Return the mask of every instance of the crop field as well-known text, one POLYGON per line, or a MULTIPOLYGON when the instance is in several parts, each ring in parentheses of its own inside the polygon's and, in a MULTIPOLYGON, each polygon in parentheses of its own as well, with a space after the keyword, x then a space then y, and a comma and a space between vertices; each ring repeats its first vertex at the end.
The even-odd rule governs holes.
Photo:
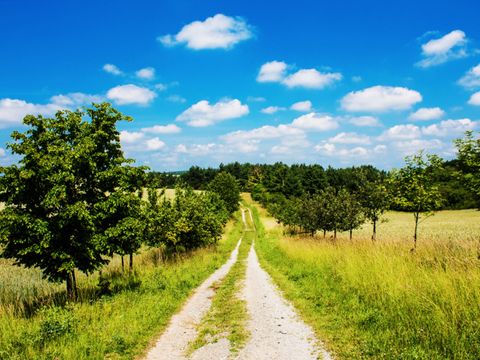
POLYGON ((270 224, 260 230, 264 233, 257 245, 261 263, 268 270, 285 294, 301 312, 330 350, 340 358, 407 359, 478 359, 480 355, 480 260, 479 256, 480 212, 472 210, 454 211, 442 211, 422 222, 417 250, 412 252, 413 215, 406 213, 390 212, 384 217, 388 220, 380 225, 376 243, 370 241, 371 229, 369 225, 354 233, 353 241, 348 240, 348 233, 342 233, 335 242, 328 233, 325 239, 320 233, 315 236, 288 236, 280 225, 273 226, 274 221, 263 209, 256 207, 259 224, 270 224))

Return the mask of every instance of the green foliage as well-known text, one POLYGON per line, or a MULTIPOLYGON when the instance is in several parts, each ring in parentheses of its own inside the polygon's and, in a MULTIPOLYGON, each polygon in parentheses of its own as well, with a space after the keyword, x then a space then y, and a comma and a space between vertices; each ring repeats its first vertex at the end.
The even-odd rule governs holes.
POLYGON ((441 195, 437 185, 434 181, 434 171, 442 167, 442 160, 435 155, 430 155, 424 156, 423 151, 415 155, 411 156, 405 158, 406 165, 401 169, 392 171, 389 180, 393 197, 393 201, 401 210, 413 212, 415 220, 414 243, 414 249, 416 246, 418 225, 420 220, 433 214, 433 211, 439 209, 442 203, 441 195))
POLYGON ((128 215, 124 206, 130 196, 129 192, 139 187, 143 169, 132 169, 122 154, 116 122, 131 119, 114 109, 107 102, 82 111, 58 111, 54 118, 44 118, 40 116, 26 116, 24 120, 27 130, 23 133, 16 131, 12 133, 13 142, 8 145, 12 152, 21 157, 18 164, 0 168, 0 201, 4 201, 6 208, 1 214, 0 226, 5 236, 1 238, 3 256, 16 259, 19 264, 40 268, 49 279, 57 281, 66 279, 69 296, 73 298, 75 285, 74 268, 89 274, 107 262, 103 256, 119 249, 118 245, 111 247, 104 239, 114 226, 126 227, 126 224, 117 225, 128 215), (123 212, 118 209, 124 207, 123 212))
POLYGON ((76 325, 78 322, 71 310, 67 308, 53 307, 48 308, 41 309, 39 316, 43 319, 40 323, 40 330, 39 334, 41 341, 45 342, 68 334, 71 334, 75 331, 76 325))
POLYGON ((463 180, 475 195, 480 204, 480 138, 474 138, 473 131, 467 131, 464 138, 455 140, 455 145, 458 152, 458 160, 462 166, 463 180))
POLYGON ((236 178, 232 175, 228 173, 224 172, 219 172, 215 177, 208 185, 207 189, 212 192, 218 194, 221 200, 225 203, 225 207, 227 211, 231 214, 236 211, 239 207, 240 195, 240 190, 236 178))

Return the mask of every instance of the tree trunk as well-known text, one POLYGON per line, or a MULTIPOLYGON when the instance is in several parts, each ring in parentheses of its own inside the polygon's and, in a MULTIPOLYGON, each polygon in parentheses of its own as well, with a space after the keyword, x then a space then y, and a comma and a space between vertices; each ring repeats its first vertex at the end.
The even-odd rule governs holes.
POLYGON ((352 239, 352 235, 353 231, 351 228, 349 231, 350 242, 352 239))
POLYGON ((74 278, 74 274, 73 271, 67 273, 66 282, 67 293, 67 297, 68 301, 75 301, 76 299, 76 286, 74 278))
POLYGON ((122 272, 123 274, 124 270, 124 257, 122 254, 121 258, 122 272))
POLYGON ((326 236, 326 231, 324 228, 323 233, 323 237, 325 240, 326 236))
POLYGON ((419 213, 417 212, 418 213, 414 213, 415 221, 414 239, 414 246, 412 250, 413 251, 415 251, 417 246, 417 239, 418 227, 419 217, 419 213))
POLYGON ((337 230, 335 227, 334 232, 334 240, 338 239, 337 238, 337 230))
POLYGON ((129 255, 130 259, 129 264, 129 270, 132 271, 133 271, 133 253, 130 253, 129 255))
POLYGON ((376 220, 373 220, 373 232, 371 240, 372 238, 372 241, 376 241, 376 220))
POLYGON ((76 282, 75 270, 72 270, 72 277, 73 283, 74 297, 76 301, 78 298, 78 288, 76 282))

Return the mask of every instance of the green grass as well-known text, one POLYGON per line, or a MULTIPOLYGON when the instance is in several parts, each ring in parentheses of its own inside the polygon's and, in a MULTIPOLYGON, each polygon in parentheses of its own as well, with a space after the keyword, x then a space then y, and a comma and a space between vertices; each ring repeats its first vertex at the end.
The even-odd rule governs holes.
POLYGON ((228 338, 230 345, 230 349, 233 354, 237 352, 247 341, 249 334, 246 328, 247 313, 246 304, 244 300, 238 297, 240 290, 241 282, 244 280, 246 271, 246 259, 255 236, 255 232, 247 213, 246 219, 247 226, 242 236, 242 240, 239 250, 237 261, 233 266, 225 278, 218 284, 216 284, 216 293, 213 299, 211 308, 203 319, 198 328, 198 336, 190 345, 189 353, 193 353, 196 350, 209 343, 215 342, 222 338, 228 338))
POLYGON ((61 290, 40 280, 34 270, 23 269, 5 264, 0 280, 1 284, 9 274, 14 279, 19 273, 30 272, 25 281, 17 286, 13 280, 3 292, 8 295, 10 305, 2 304, 0 314, 0 359, 132 359, 143 353, 151 341, 165 328, 170 318, 181 306, 192 291, 228 258, 242 232, 242 224, 237 213, 235 221, 228 225, 226 235, 218 246, 200 250, 176 260, 155 265, 155 252, 150 251, 135 257, 136 271, 131 275, 121 275, 118 258, 104 271, 102 276, 111 282, 112 295, 100 297, 89 295, 98 281, 98 275, 89 277, 79 276, 79 284, 82 301, 64 306, 54 306, 52 302, 31 316, 21 315, 10 309, 20 303, 33 303, 39 298, 54 298, 53 294, 61 290), (15 295, 22 300, 15 302, 15 295))
POLYGON ((480 262, 478 258, 478 245, 480 230, 480 213, 473 211, 451 211, 441 212, 423 223, 417 252, 411 254, 413 215, 401 213, 388 213, 389 222, 380 225, 378 242, 374 244, 369 240, 371 228, 367 227, 356 234, 353 242, 348 241, 348 234, 342 234, 336 243, 319 235, 315 238, 285 236, 281 227, 272 225, 272 221, 263 209, 255 211, 259 239, 255 244, 262 266, 269 272, 280 287, 332 352, 340 359, 480 359, 480 262), (262 222, 269 226, 263 227, 262 222))

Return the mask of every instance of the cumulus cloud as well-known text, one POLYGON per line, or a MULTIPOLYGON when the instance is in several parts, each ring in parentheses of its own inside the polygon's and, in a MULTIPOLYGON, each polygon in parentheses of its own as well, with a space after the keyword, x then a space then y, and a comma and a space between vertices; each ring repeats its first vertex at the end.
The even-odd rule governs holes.
POLYGON ((315 69, 302 69, 288 76, 281 82, 290 88, 301 87, 315 89, 322 89, 336 81, 342 80, 342 75, 339 73, 323 73, 315 69))
POLYGON ((279 82, 283 80, 285 76, 287 65, 285 62, 277 61, 273 61, 265 63, 261 67, 257 79, 258 82, 279 82))
POLYGON ((273 114, 279 111, 285 110, 285 108, 276 106, 268 106, 268 107, 261 109, 261 112, 265 114, 273 114))
POLYGON ((108 73, 115 75, 123 75, 123 73, 116 65, 112 64, 106 64, 103 66, 103 70, 108 73))
POLYGON ((103 101, 104 97, 99 95, 83 94, 85 93, 75 92, 77 93, 72 93, 56 95, 50 98, 51 103, 62 107, 69 108, 94 103, 98 103, 103 101))
POLYGON ((393 143, 393 147, 403 155, 411 155, 417 153, 421 150, 430 151, 441 149, 445 146, 440 140, 436 139, 429 140, 421 139, 412 139, 410 140, 397 141, 393 143))
POLYGON ((0 149, 0 157, 4 157, 6 154, 6 153, 5 149, 1 148, 0 149))
POLYGON ((266 98, 262 97, 248 96, 247 99, 248 102, 265 102, 266 100, 266 98))
POLYGON ((480 106, 480 91, 471 95, 471 96, 468 102, 470 105, 479 106, 480 106))
POLYGON ((315 69, 301 69, 291 74, 287 74, 287 69, 288 65, 284 62, 280 61, 272 61, 266 63, 261 66, 257 79, 258 82, 278 82, 290 88, 300 87, 314 89, 321 89, 332 84, 333 83, 342 79, 342 73, 329 73, 321 72, 315 69))
POLYGON ((258 140, 275 139, 285 137, 299 137, 304 138, 305 134, 303 130, 293 127, 289 125, 282 124, 277 126, 269 126, 271 125, 264 126, 250 130, 240 130, 232 132, 222 136, 221 139, 228 143, 239 143, 246 142, 254 140, 258 140))
POLYGON ((63 108, 60 105, 51 103, 49 104, 37 104, 29 103, 23 100, 17 99, 3 98, 5 99, 0 99, 0 128, 7 128, 21 124, 23 118, 27 115, 39 115, 50 116, 63 108))
POLYGON ((131 104, 142 105, 147 105, 152 102, 156 96, 156 93, 147 88, 131 84, 117 86, 108 90, 107 94, 107 98, 113 101, 118 105, 127 105, 131 104))
POLYGON ((378 85, 358 91, 351 92, 342 98, 341 103, 342 108, 348 111, 355 112, 363 112, 367 111, 376 112, 383 112, 391 110, 403 110, 408 109, 418 102, 422 101, 422 97, 419 92, 402 87, 380 86, 378 85))
POLYGON ((220 101, 212 105, 206 100, 200 101, 190 107, 177 117, 177 121, 186 122, 189 126, 198 127, 202 127, 209 126, 222 121, 241 117, 249 113, 249 106, 242 104, 237 98, 232 100, 226 100, 220 101))
POLYGON ((154 151, 159 150, 165 147, 166 146, 164 142, 162 141, 157 137, 153 138, 146 140, 145 145, 147 151, 154 151))
POLYGON ((331 143, 348 144, 370 144, 371 141, 369 136, 355 133, 353 132, 342 132, 327 140, 331 143))
MULTIPOLYGON (((143 68, 135 72, 135 75, 139 78, 145 80, 151 80, 155 78, 155 69, 152 67, 145 67, 147 68, 143 68)), ((158 85, 162 85, 162 89, 160 90, 164 90, 165 88, 166 87, 162 84, 157 84, 156 87, 156 89, 158 85)))
POLYGON ((158 39, 164 46, 173 46, 181 44, 185 44, 188 48, 196 50, 209 49, 230 49, 240 42, 251 38, 253 34, 249 25, 241 17, 230 17, 222 14, 218 14, 212 17, 209 17, 203 21, 195 21, 184 26, 177 34, 171 35, 171 34, 159 37, 158 39))
POLYGON ((416 121, 423 121, 439 119, 445 115, 445 113, 442 109, 438 107, 433 107, 435 108, 421 108, 414 112, 409 115, 409 120, 416 121))
POLYGON ((312 105, 311 101, 307 100, 305 101, 303 101, 297 102, 291 105, 290 109, 293 110, 301 112, 310 112, 312 109, 312 105))
POLYGON ((479 123, 466 118, 464 119, 453 120, 451 119, 439 122, 438 124, 433 124, 429 126, 422 128, 422 133, 429 136, 442 137, 458 135, 462 135, 465 131, 470 130, 477 128, 479 123))
POLYGON ((145 136, 146 135, 142 132, 132 132, 125 130, 124 130, 120 132, 120 141, 125 144, 134 144, 138 142, 139 140, 143 140, 145 136))
POLYGON ((292 122, 292 126, 300 129, 312 131, 327 131, 332 130, 338 128, 339 125, 337 120, 331 116, 327 115, 324 115, 312 112, 301 116, 297 118, 292 122))
POLYGON ((209 143, 207 144, 196 144, 188 145, 180 144, 176 146, 175 151, 175 152, 183 154, 186 154, 194 156, 203 156, 208 154, 217 152, 222 149, 223 149, 223 146, 215 143, 209 143))
POLYGON ((458 83, 462 86, 466 88, 475 88, 480 87, 480 64, 479 64, 469 70, 463 77, 459 79, 458 83))
POLYGON ((142 128, 141 131, 145 133, 162 134, 172 134, 179 133, 181 132, 181 128, 174 124, 169 124, 167 125, 156 125, 152 127, 150 127, 142 128))
POLYGON ((421 131, 419 127, 411 124, 405 125, 397 125, 390 128, 384 132, 379 136, 378 140, 384 141, 393 140, 410 140, 418 138, 421 136, 421 131))
POLYGON ((373 116, 359 116, 357 117, 349 117, 347 118, 349 123, 356 126, 361 127, 376 127, 381 126, 381 124, 377 118, 373 116))
POLYGON ((319 144, 314 147, 314 150, 322 155, 331 156, 335 156, 341 158, 348 158, 352 157, 356 158, 361 157, 363 158, 368 156, 370 152, 367 148, 363 147, 345 148, 339 148, 334 144, 328 142, 319 144))
POLYGON ((417 63, 417 66, 425 68, 442 64, 451 60, 466 57, 467 53, 466 49, 467 39, 465 33, 460 30, 455 30, 439 38, 430 40, 426 43, 422 44, 422 53, 423 59, 417 63))

